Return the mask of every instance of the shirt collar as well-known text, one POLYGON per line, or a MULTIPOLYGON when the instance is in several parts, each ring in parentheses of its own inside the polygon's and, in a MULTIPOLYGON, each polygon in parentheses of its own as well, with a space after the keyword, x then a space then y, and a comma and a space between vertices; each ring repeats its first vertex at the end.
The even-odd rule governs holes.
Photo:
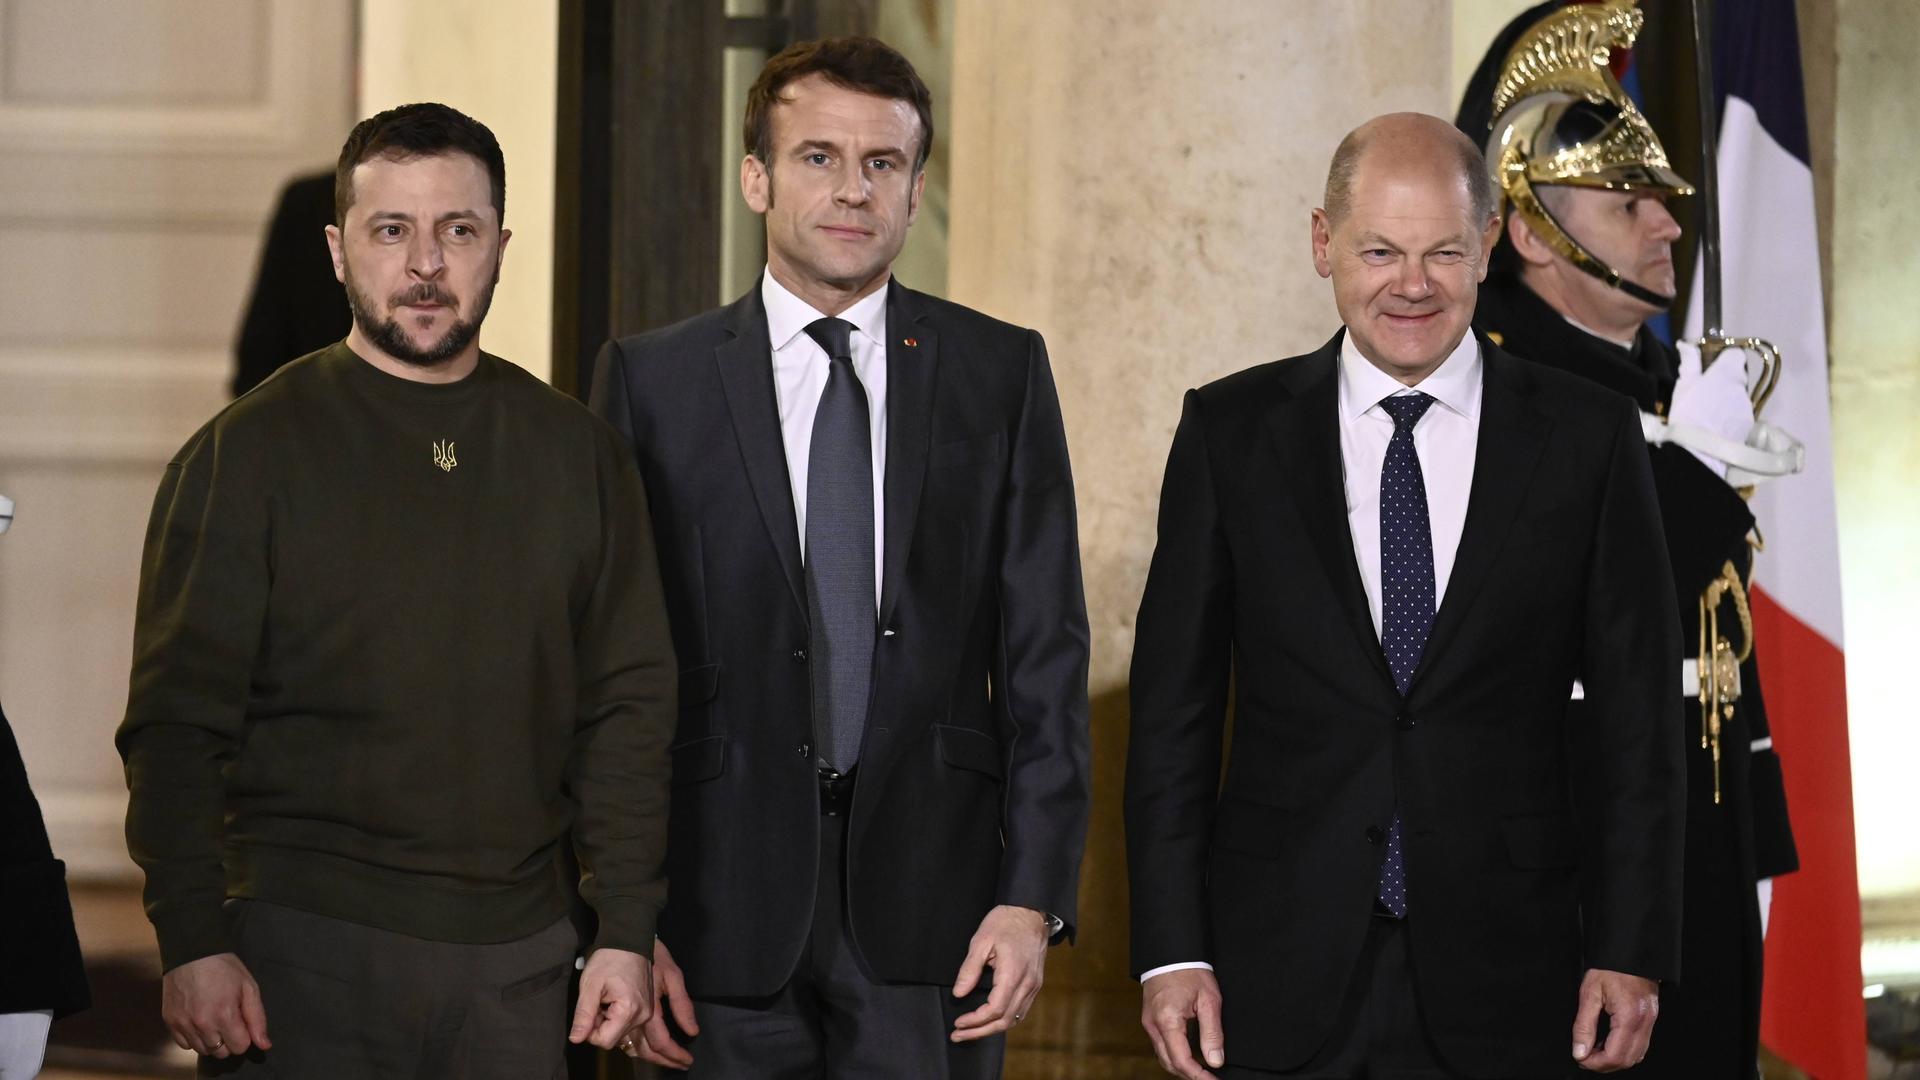
POLYGON ((1412 389, 1425 393, 1450 410, 1470 420, 1476 420, 1482 396, 1482 359, 1478 340, 1472 332, 1464 334, 1461 341, 1438 368, 1414 387, 1408 387, 1377 367, 1360 353, 1349 330, 1343 337, 1340 358, 1339 404, 1342 417, 1350 419, 1360 416, 1387 397, 1412 389))
POLYGON ((1631 340, 1623 342, 1609 337, 1583 324, 1562 312, 1562 318, 1568 323, 1577 329, 1593 337, 1631 352, 1635 343, 1631 340))
MULTIPOLYGON (((771 348, 776 351, 785 348, 813 322, 826 316, 779 283, 768 269, 763 269, 761 295, 766 311, 771 348)), ((889 288, 884 284, 836 316, 846 321, 875 344, 883 344, 885 332, 885 306, 889 288)))

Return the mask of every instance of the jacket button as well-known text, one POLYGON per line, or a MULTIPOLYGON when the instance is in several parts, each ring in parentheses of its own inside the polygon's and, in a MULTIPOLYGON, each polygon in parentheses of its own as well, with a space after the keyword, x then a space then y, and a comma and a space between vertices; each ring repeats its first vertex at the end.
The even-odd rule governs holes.
POLYGON ((797 664, 805 664, 809 658, 806 649, 795 649, 791 654, 791 659, 797 664))
POLYGON ((1396 717, 1396 726, 1401 730, 1411 730, 1415 725, 1414 718, 1408 713, 1403 712, 1396 717))
POLYGON ((1369 844, 1376 845, 1381 844, 1385 838, 1385 832, 1379 826, 1368 826, 1365 832, 1365 836, 1369 844))
POLYGON ((812 753, 812 747, 810 743, 802 742, 795 746, 795 751, 797 755, 804 758, 811 757, 812 753))

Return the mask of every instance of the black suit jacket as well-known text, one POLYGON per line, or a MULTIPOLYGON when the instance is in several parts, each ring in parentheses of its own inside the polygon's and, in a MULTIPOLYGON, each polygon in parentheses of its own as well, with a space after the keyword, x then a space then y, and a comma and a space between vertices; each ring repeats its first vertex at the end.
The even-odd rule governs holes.
MULTIPOLYGON (((1072 485, 1059 407, 1040 336, 891 283, 887 297, 887 414, 882 585, 870 716, 848 823, 847 889, 851 934, 870 971, 885 981, 951 983, 981 918, 997 903, 1037 908, 1073 922, 1088 809, 1087 629, 1080 577, 1072 485)), ((697 997, 773 994, 792 974, 810 930, 820 829, 807 654, 808 618, 796 522, 777 412, 765 309, 757 287, 732 305, 662 330, 609 343, 597 362, 591 406, 632 441, 647 486, 675 646, 682 665, 667 867, 671 896, 659 926, 697 997)))
POLYGON ((1576 378, 1521 362, 1483 341, 1484 391, 1468 512, 1449 584, 1407 697, 1396 693, 1369 612, 1347 525, 1336 412, 1340 334, 1317 352, 1244 371, 1188 394, 1163 486, 1160 533, 1137 626, 1126 800, 1135 972, 1182 961, 1211 961, 1222 987, 1230 1061, 1274 1070, 1303 1063, 1329 1034, 1371 919, 1384 830, 1397 809, 1404 819, 1413 966, 1430 1033, 1453 1068, 1504 1075, 1564 1068, 1581 971, 1593 966, 1663 979, 1677 976, 1683 783, 1671 663, 1678 635, 1658 516, 1636 411, 1627 400, 1576 378), (1582 678, 1593 710, 1579 728, 1566 723, 1569 687, 1582 678), (1223 749, 1229 687, 1234 691, 1231 754, 1223 749))
POLYGON ((64 863, 54 857, 37 800, 33 796, 19 749, 4 714, 0 712, 0 895, 6 907, 5 933, 0 934, 0 1015, 49 1009, 59 1018, 87 1008, 91 1000, 66 887, 64 863))

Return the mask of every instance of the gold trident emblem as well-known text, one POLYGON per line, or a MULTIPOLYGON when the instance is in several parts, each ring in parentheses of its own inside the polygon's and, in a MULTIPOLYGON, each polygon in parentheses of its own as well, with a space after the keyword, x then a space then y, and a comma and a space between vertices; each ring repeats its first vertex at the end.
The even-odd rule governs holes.
POLYGON ((445 472, 450 472, 458 465, 455 455, 455 444, 447 439, 432 444, 434 464, 445 472))

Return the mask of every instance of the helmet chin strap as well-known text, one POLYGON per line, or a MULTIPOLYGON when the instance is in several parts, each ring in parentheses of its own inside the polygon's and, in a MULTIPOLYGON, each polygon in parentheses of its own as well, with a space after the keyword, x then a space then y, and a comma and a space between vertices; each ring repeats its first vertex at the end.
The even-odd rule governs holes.
POLYGON ((1525 164, 1517 154, 1510 152, 1503 164, 1510 178, 1508 186, 1516 211, 1526 218, 1540 239, 1580 270, 1635 299, 1663 311, 1671 307, 1677 297, 1654 291, 1627 278, 1593 254, 1571 236, 1537 196, 1525 174, 1525 164))
POLYGON ((1668 310, 1676 300, 1677 296, 1658 293, 1607 268, 1596 269, 1595 266, 1576 263, 1584 271, 1598 278, 1614 288, 1644 303, 1663 311, 1668 310))

